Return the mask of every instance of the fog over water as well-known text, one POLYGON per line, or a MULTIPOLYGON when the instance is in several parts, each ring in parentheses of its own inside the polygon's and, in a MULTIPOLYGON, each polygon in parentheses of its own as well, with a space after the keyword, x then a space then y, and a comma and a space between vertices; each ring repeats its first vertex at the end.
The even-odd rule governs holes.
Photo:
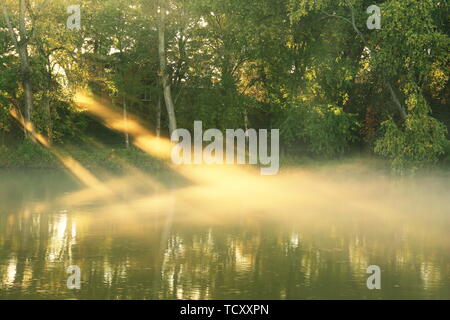
POLYGON ((125 175, 102 180, 100 185, 82 186, 67 174, 52 171, 2 172, 0 184, 0 298, 93 298, 104 299, 123 298, 150 299, 271 298, 275 299, 348 298, 427 298, 450 299, 450 240, 449 173, 400 178, 369 170, 363 161, 348 161, 340 164, 303 168, 283 168, 277 176, 261 176, 256 169, 233 166, 181 166, 176 173, 155 176, 132 169, 125 175), (368 290, 366 268, 371 265, 379 265, 382 272, 382 290, 368 290), (71 265, 78 265, 82 272, 82 290, 68 290, 66 268, 71 265))

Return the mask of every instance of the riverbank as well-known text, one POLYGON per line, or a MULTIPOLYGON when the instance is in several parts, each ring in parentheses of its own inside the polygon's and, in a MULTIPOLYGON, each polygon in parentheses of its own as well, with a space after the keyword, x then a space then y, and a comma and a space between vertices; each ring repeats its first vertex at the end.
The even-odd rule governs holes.
MULTIPOLYGON (((134 147, 127 148, 115 148, 111 147, 97 148, 84 148, 68 146, 60 149, 63 153, 69 155, 78 161, 86 168, 95 171, 123 171, 129 166, 145 170, 160 170, 164 168, 164 164, 160 161, 151 157, 134 147)), ((56 156, 49 151, 37 145, 29 143, 22 143, 15 148, 0 146, 0 168, 5 169, 61 169, 65 167, 56 156)))
MULTIPOLYGON (((111 171, 119 173, 131 167, 146 171, 166 171, 167 167, 164 162, 152 157, 133 146, 129 148, 104 146, 99 148, 93 148, 74 146, 63 146, 60 150, 71 156, 78 161, 86 168, 92 171, 99 172, 111 171)), ((380 172, 388 174, 391 172, 389 164, 387 160, 367 154, 354 152, 354 153, 335 159, 323 159, 311 157, 304 155, 284 154, 280 155, 280 169, 282 170, 294 167, 316 168, 345 167, 351 166, 356 168, 360 167, 369 170, 380 172)), ((0 146, 0 169, 63 169, 64 167, 58 158, 48 150, 41 147, 35 144, 25 142, 14 147, 10 147, 0 146)), ((450 171, 450 156, 440 162, 433 168, 421 169, 422 173, 430 171, 450 171)))

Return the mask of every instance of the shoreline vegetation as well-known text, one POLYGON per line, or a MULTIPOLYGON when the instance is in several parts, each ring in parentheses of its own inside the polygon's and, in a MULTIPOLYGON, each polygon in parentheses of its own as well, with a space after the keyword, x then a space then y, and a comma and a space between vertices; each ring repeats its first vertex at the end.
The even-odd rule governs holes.
MULTIPOLYGON (((101 148, 73 146, 62 147, 63 152, 78 161, 87 169, 99 172, 105 172, 117 174, 124 173, 131 167, 148 172, 169 172, 170 168, 162 161, 151 156, 133 146, 126 148, 122 146, 105 146, 101 148)), ((352 165, 362 166, 363 170, 377 172, 388 175, 397 176, 398 172, 393 171, 388 160, 375 156, 369 152, 363 152, 354 150, 338 158, 320 158, 309 155, 293 154, 282 152, 280 156, 280 172, 295 167, 314 169, 352 165)), ((34 169, 39 170, 65 170, 64 166, 51 151, 29 141, 25 141, 14 147, 0 146, 0 170, 34 169)), ((450 155, 432 166, 423 167, 413 172, 419 174, 434 172, 450 172, 450 155)), ((243 165, 247 167, 259 168, 257 166, 243 165)), ((401 175, 411 175, 410 171, 401 175)))
POLYGON ((394 0, 380 3, 377 8, 381 21, 375 29, 366 2, 311 0, 260 0, 258 6, 238 0, 138 1, 131 7, 128 0, 83 1, 77 9, 75 30, 65 1, 54 1, 40 8, 39 2, 30 4, 25 0, 3 2, 0 26, 0 167, 42 168, 59 166, 47 152, 31 146, 24 128, 31 127, 51 144, 65 150, 88 167, 121 169, 118 158, 137 167, 159 170, 166 165, 130 148, 136 132, 152 130, 152 135, 168 138, 180 127, 194 133, 195 122, 202 121, 204 128, 216 128, 222 132, 232 129, 278 130, 282 162, 302 165, 342 160, 360 154, 371 159, 398 175, 405 176, 434 167, 447 167, 450 162, 450 69, 448 4, 440 1, 394 0))

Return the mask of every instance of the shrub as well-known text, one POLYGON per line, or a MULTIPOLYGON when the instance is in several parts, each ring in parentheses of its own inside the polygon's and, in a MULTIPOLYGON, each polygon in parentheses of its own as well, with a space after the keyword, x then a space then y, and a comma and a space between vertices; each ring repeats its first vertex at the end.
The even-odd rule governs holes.
POLYGON ((390 160, 392 170, 400 174, 413 173, 418 169, 422 167, 432 165, 436 163, 440 155, 444 154, 445 147, 448 142, 446 138, 447 129, 444 125, 434 118, 430 116, 430 109, 422 96, 417 94, 413 94, 407 100, 408 115, 402 127, 399 127, 392 118, 387 120, 382 123, 382 137, 376 141, 374 151, 390 160))
POLYGON ((299 142, 303 144, 308 152, 314 155, 318 155, 325 158, 330 158, 334 156, 341 155, 349 148, 351 142, 356 139, 352 131, 357 125, 355 118, 350 114, 345 113, 341 108, 333 105, 309 107, 305 106, 296 107, 289 111, 281 127, 281 131, 282 137, 288 146, 292 146, 299 142))

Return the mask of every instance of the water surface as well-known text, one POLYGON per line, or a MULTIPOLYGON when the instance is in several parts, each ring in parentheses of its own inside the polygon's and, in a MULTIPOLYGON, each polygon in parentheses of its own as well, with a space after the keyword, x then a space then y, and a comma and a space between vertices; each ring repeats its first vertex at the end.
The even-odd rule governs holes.
POLYGON ((106 181, 102 188, 82 186, 66 173, 51 171, 0 171, 0 299, 424 299, 450 299, 450 183, 447 175, 397 179, 344 167, 339 169, 311 170, 293 170, 267 180, 244 172, 238 176, 209 173, 206 179, 200 173, 190 171, 190 177, 198 175, 195 184, 174 184, 171 177, 150 177, 139 172, 106 181), (366 268, 371 265, 379 265, 382 271, 382 290, 368 290, 366 268), (66 268, 74 264, 81 268, 81 290, 68 290, 66 283, 67 277, 66 268))

